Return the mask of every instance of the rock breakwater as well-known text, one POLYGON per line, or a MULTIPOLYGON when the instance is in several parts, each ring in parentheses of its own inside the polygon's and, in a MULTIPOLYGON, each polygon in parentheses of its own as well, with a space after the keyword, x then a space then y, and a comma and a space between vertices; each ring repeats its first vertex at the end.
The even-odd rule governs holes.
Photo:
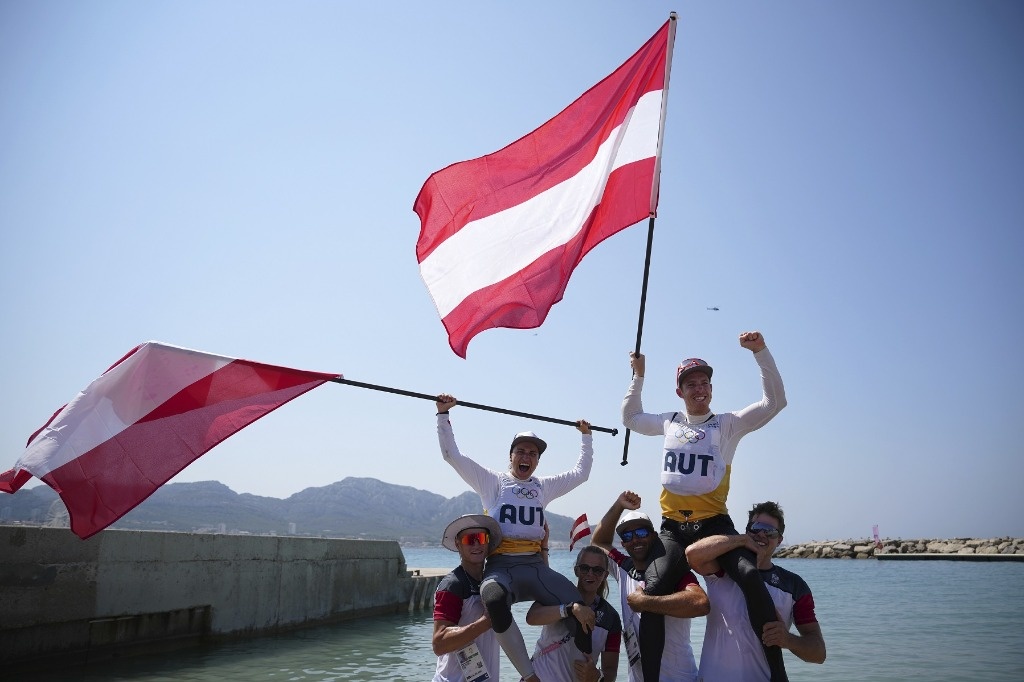
POLYGON ((1024 555, 1024 538, 1010 538, 973 539, 969 538, 945 539, 918 539, 914 540, 892 539, 885 539, 876 544, 874 540, 868 539, 828 541, 815 541, 779 547, 774 556, 779 558, 870 559, 882 554, 979 554, 1024 555))

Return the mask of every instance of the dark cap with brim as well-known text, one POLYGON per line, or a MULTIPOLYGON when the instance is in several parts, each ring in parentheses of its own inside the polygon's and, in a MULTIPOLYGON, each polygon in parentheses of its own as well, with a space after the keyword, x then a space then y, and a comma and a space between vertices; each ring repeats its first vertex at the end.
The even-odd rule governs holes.
POLYGON ((546 442, 538 437, 532 432, 522 432, 515 435, 515 436, 510 447, 510 452, 519 444, 523 442, 529 442, 535 445, 538 449, 538 454, 543 454, 547 446, 546 442))

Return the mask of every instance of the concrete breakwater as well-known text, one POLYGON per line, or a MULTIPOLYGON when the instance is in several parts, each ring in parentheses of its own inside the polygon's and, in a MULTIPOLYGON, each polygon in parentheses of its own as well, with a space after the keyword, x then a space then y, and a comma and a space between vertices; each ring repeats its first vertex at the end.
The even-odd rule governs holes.
POLYGON ((814 541, 780 547, 774 555, 778 558, 870 559, 883 555, 916 555, 1019 555, 1024 559, 1024 538, 1006 538, 974 539, 967 538, 947 539, 883 539, 877 544, 872 539, 814 541))
POLYGON ((383 541, 106 530, 83 542, 67 529, 14 526, 0 527, 0 666, 85 661, 128 652, 192 644, 215 638, 264 634, 358 617, 426 608, 439 578, 436 574, 409 571, 398 542, 383 541))

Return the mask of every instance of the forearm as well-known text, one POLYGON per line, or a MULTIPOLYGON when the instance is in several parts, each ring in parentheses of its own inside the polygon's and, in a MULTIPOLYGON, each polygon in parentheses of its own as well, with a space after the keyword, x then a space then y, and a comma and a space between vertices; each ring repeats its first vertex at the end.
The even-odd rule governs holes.
POLYGON ((638 613, 651 613, 680 618, 693 618, 706 616, 710 610, 710 605, 704 590, 698 589, 687 589, 668 595, 647 595, 640 590, 629 596, 628 600, 631 609, 638 613))
POLYGON ((782 410, 787 404, 783 381, 774 359, 769 349, 765 348, 753 355, 758 364, 761 376, 763 393, 762 403, 769 414, 773 416, 782 410))
POLYGON ((630 429, 634 418, 643 412, 642 399, 643 376, 634 375, 621 406, 621 420, 624 426, 630 429))
POLYGON ((436 417, 437 423, 437 430, 439 445, 444 460, 455 466, 455 462, 462 458, 455 441, 452 426, 450 422, 448 413, 438 413, 436 417))
POLYGON ((528 611, 526 617, 527 624, 535 626, 541 626, 556 623, 561 619, 561 605, 543 605, 536 601, 528 611))
POLYGON ((480 618, 464 626, 450 625, 435 633, 432 644, 433 651, 438 656, 454 652, 467 646, 490 629, 490 622, 485 615, 480 618))
POLYGON ((493 502, 492 495, 485 495, 482 491, 491 489, 493 482, 497 480, 497 474, 480 465, 475 461, 461 453, 455 441, 453 430, 447 413, 437 414, 437 429, 440 447, 443 458, 470 487, 481 496, 485 508, 493 502))
POLYGON ((578 471, 581 478, 580 484, 588 480, 592 470, 593 462, 593 433, 581 434, 581 448, 575 469, 578 471))
POLYGON ((575 465, 572 469, 550 477, 541 477, 545 489, 546 501, 548 503, 570 492, 587 481, 592 470, 593 458, 593 434, 582 434, 580 454, 575 465))
POLYGON ((644 378, 640 376, 634 376, 621 407, 621 419, 624 426, 633 431, 646 435, 661 435, 663 431, 663 425, 660 415, 648 414, 643 411, 641 396, 644 378))
POLYGON ((603 682, 614 682, 617 678, 617 674, 619 659, 619 652, 603 652, 601 655, 601 669, 603 682))
POLYGON ((576 603, 557 605, 544 605, 536 601, 528 611, 526 617, 526 621, 529 625, 540 626, 556 623, 565 617, 574 616, 578 618, 583 615, 577 610, 585 608, 582 604, 576 603))
POLYGON ((790 633, 786 648, 802 660, 811 663, 823 663, 826 658, 826 647, 818 623, 799 626, 800 634, 790 633))
POLYGON ((614 538, 614 530, 616 525, 624 510, 624 508, 617 500, 603 516, 594 529, 591 538, 591 543, 606 550, 610 550, 613 546, 614 538))
POLYGON ((734 549, 738 549, 746 546, 746 535, 716 535, 701 539, 688 546, 686 550, 686 558, 691 567, 699 573, 706 575, 717 572, 720 568, 718 557, 734 549))

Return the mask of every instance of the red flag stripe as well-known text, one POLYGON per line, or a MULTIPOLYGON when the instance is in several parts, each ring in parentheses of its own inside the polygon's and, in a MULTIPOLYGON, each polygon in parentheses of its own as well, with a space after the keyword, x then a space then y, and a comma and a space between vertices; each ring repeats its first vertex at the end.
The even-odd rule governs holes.
POLYGON ((453 164, 431 175, 417 197, 413 207, 423 222, 417 249, 418 260, 422 262, 437 246, 469 222, 492 215, 545 191, 573 177, 594 160, 600 147, 623 122, 644 94, 663 90, 667 53, 668 22, 648 42, 620 67, 539 128, 498 151, 476 159, 453 164), (489 191, 481 195, 475 180, 480 177, 486 178, 489 191), (537 168, 546 171, 538 177, 537 168))
POLYGON ((137 347, 93 382, 61 410, 31 440, 19 463, 39 478, 116 436, 120 432, 141 419, 184 389, 232 362, 231 358, 214 355, 154 342, 148 342, 137 347))
POLYGON ((231 435, 302 394, 340 375, 304 371, 223 357, 153 342, 140 346, 87 387, 39 432, 13 470, 0 474, 0 491, 13 492, 27 482, 27 471, 57 490, 70 513, 72 530, 85 539, 123 516, 186 466, 231 435))
POLYGON ((495 326, 526 328, 541 325, 553 304, 560 300, 572 272, 585 254, 602 240, 652 214, 656 206, 657 158, 671 34, 669 22, 629 61, 540 128, 494 154, 450 166, 428 177, 413 207, 422 220, 417 252, 421 274, 446 328, 452 349, 463 358, 469 342, 477 333, 495 326))
MULTIPOLYGON (((311 380, 307 377, 290 377, 299 380, 278 389, 246 396, 238 393, 240 385, 257 391, 268 373, 245 363, 232 363, 201 382, 208 385, 210 402, 204 405, 189 398, 192 408, 175 410, 167 417, 147 417, 117 434, 118 435, 40 478, 60 494, 70 514, 72 531, 85 539, 111 524, 143 501, 187 466, 228 437, 293 399, 322 384, 326 379, 311 380), (217 393, 221 387, 226 389, 224 394, 217 393)), ((186 395, 193 386, 181 392, 186 395)))
POLYGON ((622 184, 623 194, 616 194, 607 187, 611 174, 620 168, 645 159, 653 166, 657 145, 657 123, 660 112, 660 97, 646 100, 645 111, 638 111, 630 135, 614 144, 609 140, 604 154, 594 160, 586 169, 551 190, 535 195, 500 212, 468 223, 421 261, 421 275, 431 292, 442 318, 469 293, 507 277, 550 250, 564 245, 585 230, 587 220, 600 213, 594 210, 604 203, 623 203, 615 212, 623 215, 624 222, 615 225, 617 231, 650 214, 650 182, 645 186, 632 182, 622 184))
MULTIPOLYGON (((623 222, 623 215, 634 209, 623 202, 605 202, 598 206, 585 225, 584 230, 562 248, 551 250, 510 277, 471 293, 448 314, 442 320, 449 337, 452 350, 461 357, 465 357, 469 341, 477 334, 487 329, 499 327, 512 328, 533 328, 541 325, 554 304, 562 300, 568 281, 568 276, 589 252, 600 243, 618 231, 612 227, 623 222), (537 302, 550 301, 546 306, 537 302)), ((654 169, 654 159, 647 159, 621 169, 612 175, 608 185, 610 193, 624 186, 650 185, 654 169)))
MULTIPOLYGON (((51 416, 43 425, 28 438, 26 448, 32 443, 40 433, 46 429, 61 412, 67 408, 66 404, 56 411, 51 416)), ((148 344, 141 344, 130 351, 124 356, 108 368, 104 375, 108 373, 122 363, 141 349, 146 347, 148 344)))

